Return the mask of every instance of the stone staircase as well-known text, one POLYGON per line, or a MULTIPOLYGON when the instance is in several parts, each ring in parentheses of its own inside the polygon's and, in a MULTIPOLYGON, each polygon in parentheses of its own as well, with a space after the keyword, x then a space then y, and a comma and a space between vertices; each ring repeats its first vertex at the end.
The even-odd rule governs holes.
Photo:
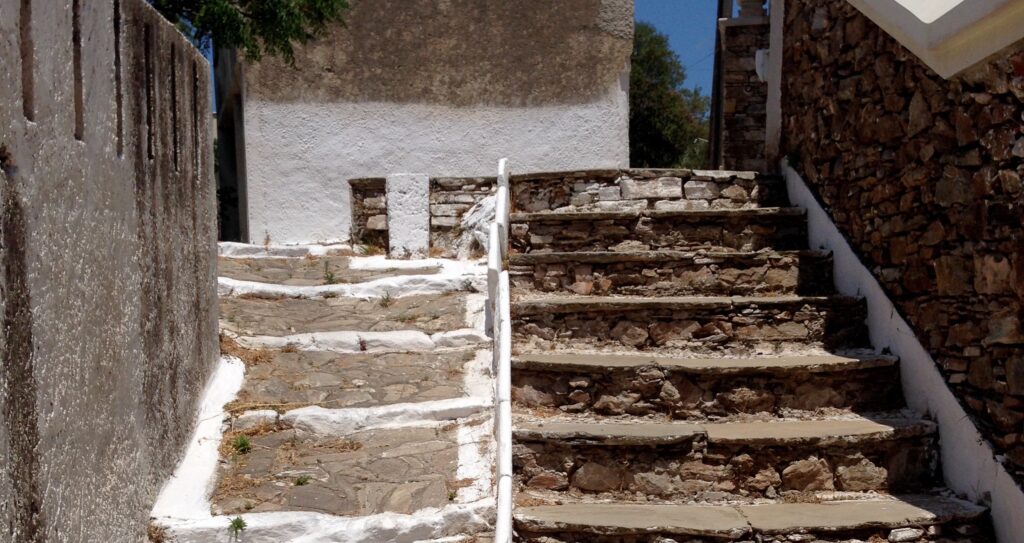
POLYGON ((742 541, 777 542, 993 542, 985 509, 956 498, 942 487, 935 424, 906 409, 901 393, 898 360, 869 350, 863 300, 835 295, 830 255, 807 249, 806 220, 801 210, 787 207, 779 178, 751 173, 631 170, 544 174, 514 179, 509 268, 512 281, 515 523, 519 540, 537 543, 599 542, 646 543, 742 541))

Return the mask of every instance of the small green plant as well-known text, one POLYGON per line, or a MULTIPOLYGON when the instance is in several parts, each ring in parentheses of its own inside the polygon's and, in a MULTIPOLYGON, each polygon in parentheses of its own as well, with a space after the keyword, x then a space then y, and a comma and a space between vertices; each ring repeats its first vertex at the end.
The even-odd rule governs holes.
POLYGON ((251 451, 252 447, 251 442, 248 436, 243 435, 239 435, 234 438, 232 442, 232 447, 237 453, 242 454, 246 454, 251 451))
POLYGON ((453 490, 449 490, 448 493, 448 499, 449 501, 453 501, 456 499, 457 495, 457 491, 453 490))
POLYGON ((378 304, 379 302, 380 307, 384 308, 388 308, 392 305, 394 300, 389 291, 385 291, 383 295, 379 299, 378 304))
POLYGON ((324 270, 323 275, 324 283, 329 285, 334 284, 338 282, 335 274, 331 271, 329 267, 329 263, 325 261, 324 264, 324 270))
POLYGON ((233 539, 238 540, 240 536, 241 532, 245 530, 247 526, 246 522, 240 517, 235 517, 229 522, 228 531, 233 539))
POLYGON ((311 477, 308 475, 302 475, 297 477, 295 481, 295 486, 305 486, 311 481, 311 477))

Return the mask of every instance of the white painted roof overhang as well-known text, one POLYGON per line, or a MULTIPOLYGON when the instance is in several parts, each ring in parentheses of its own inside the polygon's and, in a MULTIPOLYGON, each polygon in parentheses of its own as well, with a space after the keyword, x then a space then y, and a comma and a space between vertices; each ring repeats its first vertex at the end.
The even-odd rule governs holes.
POLYGON ((948 78, 972 66, 1024 37, 1024 0, 849 0, 849 2, 896 39, 942 77, 948 78))

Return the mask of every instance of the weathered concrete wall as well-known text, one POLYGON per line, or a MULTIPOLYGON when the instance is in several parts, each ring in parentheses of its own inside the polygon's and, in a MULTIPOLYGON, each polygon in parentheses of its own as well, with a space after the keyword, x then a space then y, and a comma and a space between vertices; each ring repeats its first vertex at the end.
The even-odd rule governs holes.
POLYGON ((348 179, 409 172, 458 177, 493 175, 498 158, 508 156, 519 171, 545 171, 592 167, 625 167, 628 163, 628 66, 632 45, 632 0, 565 0, 557 2, 526 0, 355 0, 345 28, 337 28, 326 38, 297 51, 297 70, 273 58, 245 68, 245 163, 248 203, 249 239, 262 242, 268 236, 273 243, 348 240, 351 227, 348 179))
POLYGON ((1024 163, 1024 42, 996 55, 990 61, 949 80, 942 79, 845 1, 786 1, 782 91, 783 153, 787 154, 866 265, 873 273, 939 366, 945 381, 1019 484, 1024 482, 1024 252, 1022 186, 1024 163))
POLYGON ((209 132, 209 81, 206 61, 167 23, 142 0, 1 0, 0 9, 0 119, 0 144, 3 166, 0 176, 0 318, 0 541, 142 541, 151 504, 163 480, 170 474, 190 435, 199 394, 216 359, 215 217, 209 132))

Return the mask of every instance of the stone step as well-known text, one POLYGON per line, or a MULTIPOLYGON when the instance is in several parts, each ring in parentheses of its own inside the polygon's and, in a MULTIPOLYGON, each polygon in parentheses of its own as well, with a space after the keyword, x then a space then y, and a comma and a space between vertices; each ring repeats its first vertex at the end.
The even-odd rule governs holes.
POLYGON ((695 420, 758 413, 780 414, 784 411, 835 408, 887 410, 901 407, 903 403, 896 358, 871 354, 790 356, 746 358, 679 358, 651 355, 625 355, 558 353, 521 354, 513 359, 512 394, 515 401, 521 406, 559 408, 564 412, 644 416, 652 414, 667 415, 677 419, 695 420))
POLYGON ((522 352, 560 349, 627 350, 639 350, 677 354, 767 352, 823 346, 829 350, 844 347, 862 347, 868 344, 864 322, 866 311, 864 300, 840 296, 819 297, 790 295, 757 297, 669 297, 653 298, 629 296, 611 297, 587 296, 548 296, 517 300, 512 303, 513 337, 522 352))
POLYGON ((576 211, 630 208, 664 209, 669 208, 702 209, 729 209, 786 205, 788 200, 782 176, 752 172, 669 169, 610 169, 570 172, 533 173, 514 176, 511 181, 513 207, 518 211, 571 210, 576 211))
POLYGON ((595 494, 624 501, 695 499, 713 501, 732 499, 770 498, 816 491, 904 491, 924 488, 935 482, 936 464, 935 424, 900 412, 888 412, 871 418, 853 417, 812 420, 785 420, 709 423, 594 422, 583 419, 516 419, 514 426, 516 480, 520 488, 595 494))
POLYGON ((895 497, 877 497, 872 499, 828 501, 819 503, 774 503, 754 505, 724 505, 577 503, 517 507, 515 514, 516 531, 521 542, 572 543, 652 543, 677 540, 695 543, 743 540, 770 543, 815 542, 884 541, 917 543, 940 542, 988 543, 995 540, 985 526, 987 513, 985 508, 958 499, 934 495, 907 495, 895 497))
POLYGON ((770 248, 778 250, 806 249, 806 218, 803 210, 792 208, 760 208, 744 210, 678 211, 643 210, 639 211, 514 213, 511 217, 511 245, 514 252, 526 253, 538 251, 639 251, 656 249, 679 250, 702 248, 721 248, 748 251, 770 248))
POLYGON ((510 258, 510 274, 513 286, 522 291, 553 292, 606 295, 610 294, 655 296, 785 294, 821 295, 833 292, 831 254, 818 251, 768 251, 750 252, 728 251, 664 251, 603 251, 512 254, 510 258))

